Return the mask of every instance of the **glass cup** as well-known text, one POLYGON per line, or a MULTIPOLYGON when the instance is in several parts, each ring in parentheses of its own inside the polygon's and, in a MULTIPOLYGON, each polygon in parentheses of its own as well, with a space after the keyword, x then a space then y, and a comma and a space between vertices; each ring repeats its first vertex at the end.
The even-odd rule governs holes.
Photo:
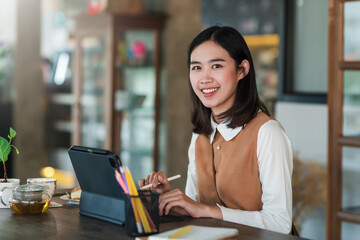
POLYGON ((47 193, 50 199, 51 199, 54 194, 56 190, 56 184, 57 180, 53 178, 28 178, 27 181, 27 183, 31 183, 44 186, 47 187, 47 193))
POLYGON ((11 209, 16 212, 20 214, 37 214, 44 213, 48 209, 50 202, 50 197, 47 191, 49 187, 44 185, 38 185, 31 183, 26 184, 17 186, 13 191, 13 192, 9 199, 9 204, 11 209))
POLYGON ((6 179, 9 181, 5 182, 2 182, 3 179, 0 179, 0 208, 9 208, 9 198, 11 195, 15 187, 19 185, 20 184, 20 180, 19 179, 11 178, 6 179))

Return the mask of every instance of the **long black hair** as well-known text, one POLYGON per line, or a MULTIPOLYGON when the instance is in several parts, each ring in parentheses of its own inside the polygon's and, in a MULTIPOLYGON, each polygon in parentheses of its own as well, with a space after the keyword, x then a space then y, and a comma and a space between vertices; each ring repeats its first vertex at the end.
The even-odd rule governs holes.
MULTIPOLYGON (((257 91, 254 66, 251 54, 245 41, 241 34, 235 29, 231 27, 224 27, 214 26, 204 30, 195 37, 189 46, 188 53, 188 68, 190 69, 191 54, 196 47, 209 40, 213 41, 225 49, 234 60, 237 69, 244 59, 250 63, 250 68, 248 74, 238 82, 234 104, 229 109, 222 113, 217 117, 228 120, 228 127, 233 128, 243 126, 252 120, 257 114, 259 110, 270 116, 270 114, 266 107, 260 99, 257 91)), ((193 126, 193 132, 200 134, 211 134, 212 130, 210 119, 211 115, 211 109, 204 106, 195 93, 189 80, 190 99, 192 104, 191 109, 191 119, 193 126)))

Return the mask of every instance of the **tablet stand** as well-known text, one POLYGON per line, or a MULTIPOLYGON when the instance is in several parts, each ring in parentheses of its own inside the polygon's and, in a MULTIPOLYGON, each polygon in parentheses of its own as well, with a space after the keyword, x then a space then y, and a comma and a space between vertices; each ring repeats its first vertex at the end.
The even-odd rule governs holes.
POLYGON ((107 221, 118 224, 123 225, 125 221, 125 203, 124 199, 119 199, 112 197, 104 195, 99 195, 99 194, 82 191, 80 203, 80 214, 83 215, 92 217, 107 221))

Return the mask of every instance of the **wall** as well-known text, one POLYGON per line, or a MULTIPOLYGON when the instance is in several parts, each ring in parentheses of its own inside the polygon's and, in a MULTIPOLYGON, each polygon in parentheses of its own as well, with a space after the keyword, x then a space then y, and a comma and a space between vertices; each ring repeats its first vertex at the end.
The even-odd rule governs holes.
POLYGON ((309 104, 285 102, 277 102, 275 112, 276 118, 281 122, 290 138, 292 139, 294 153, 296 153, 301 160, 306 161, 314 160, 327 166, 328 124, 328 107, 324 104, 309 104))
MULTIPOLYGON (((325 169, 327 165, 328 137, 328 108, 326 104, 308 104, 284 102, 277 102, 275 112, 276 118, 283 126, 291 139, 293 145, 294 155, 296 155, 303 161, 315 161, 321 163, 325 169)), ((325 239, 326 233, 326 206, 315 208, 309 215, 303 225, 300 233, 302 237, 313 239, 325 239)))
POLYGON ((17 5, 16 44, 14 86, 15 90, 14 113, 15 124, 14 128, 18 134, 15 139, 15 143, 21 153, 14 158, 15 162, 15 176, 20 179, 22 183, 26 182, 26 177, 35 177, 40 176, 39 170, 43 165, 44 158, 43 154, 43 124, 44 106, 42 78, 40 68, 41 59, 40 54, 40 0, 26 0, 17 5))
POLYGON ((188 71, 186 62, 188 45, 196 34, 201 30, 201 0, 185 0, 181 1, 175 0, 171 0, 167 2, 167 11, 168 17, 166 25, 166 31, 165 40, 166 44, 165 55, 163 61, 164 67, 166 70, 164 91, 162 96, 164 107, 164 116, 166 123, 166 140, 161 142, 166 145, 166 169, 159 169, 165 171, 168 176, 178 174, 182 175, 181 179, 173 182, 172 187, 184 189, 188 162, 187 152, 191 137, 190 110, 188 99, 188 71))

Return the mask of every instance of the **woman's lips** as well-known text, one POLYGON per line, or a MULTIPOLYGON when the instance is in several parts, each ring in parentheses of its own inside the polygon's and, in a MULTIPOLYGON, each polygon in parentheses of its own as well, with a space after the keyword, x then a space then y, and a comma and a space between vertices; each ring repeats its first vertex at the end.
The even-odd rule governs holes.
POLYGON ((205 97, 209 97, 215 94, 219 88, 207 88, 205 89, 201 89, 201 91, 205 97))

